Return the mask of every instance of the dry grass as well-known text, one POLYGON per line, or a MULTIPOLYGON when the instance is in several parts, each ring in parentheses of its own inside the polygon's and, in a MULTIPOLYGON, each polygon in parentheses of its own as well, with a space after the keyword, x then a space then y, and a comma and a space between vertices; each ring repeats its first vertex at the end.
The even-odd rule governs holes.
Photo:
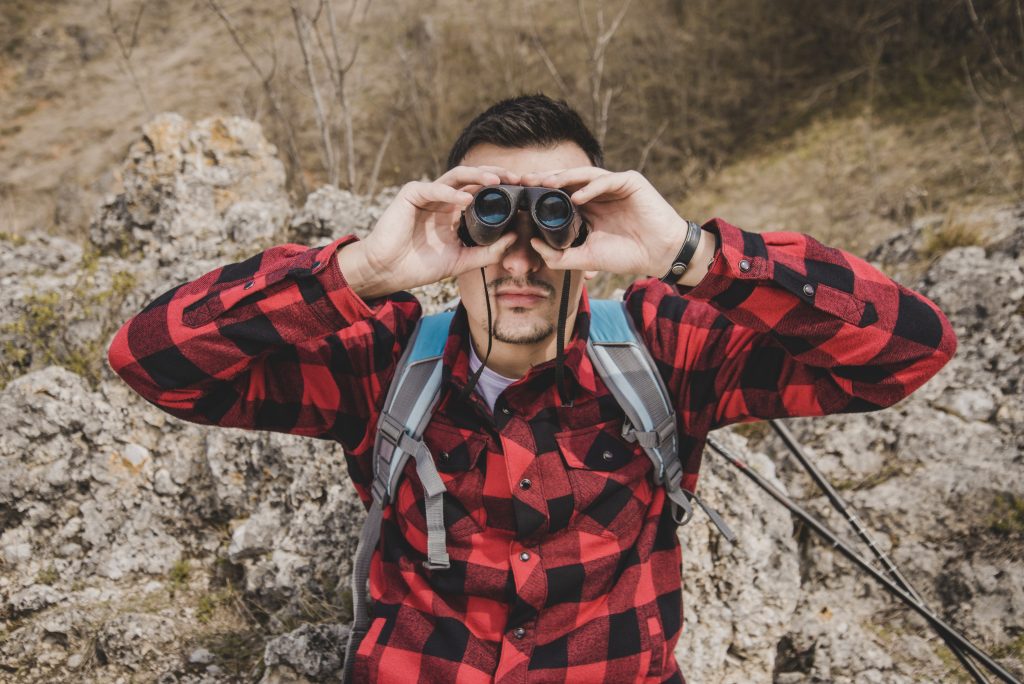
MULTIPOLYGON (((965 107, 918 114, 913 120, 871 121, 864 115, 818 121, 769 147, 723 168, 678 206, 681 213, 703 220, 716 215, 747 230, 796 230, 859 253, 910 224, 916 219, 936 212, 954 217, 936 236, 935 249, 944 245, 979 244, 973 227, 957 223, 955 217, 968 213, 970 209, 1021 200, 1015 188, 1024 187, 1024 168, 1019 158, 1009 152, 1009 137, 998 112, 978 112, 988 136, 998 135, 1008 153, 994 159, 988 152, 971 108, 965 107)), ((1024 97, 1013 105, 1024 116, 1024 97)))
POLYGON ((945 220, 939 225, 927 230, 922 255, 929 259, 934 259, 954 248, 966 246, 984 246, 987 241, 982 227, 977 224, 968 223, 957 219, 957 213, 951 210, 947 214, 945 220))

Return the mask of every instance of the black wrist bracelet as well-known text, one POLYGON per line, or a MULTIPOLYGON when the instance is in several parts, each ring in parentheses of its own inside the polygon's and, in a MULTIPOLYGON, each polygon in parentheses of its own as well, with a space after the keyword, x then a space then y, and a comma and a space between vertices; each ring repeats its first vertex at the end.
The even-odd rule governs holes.
POLYGON ((669 270, 661 279, 661 281, 673 285, 686 270, 699 245, 702 230, 699 225, 691 221, 687 221, 688 229, 686 238, 680 251, 674 260, 669 270))

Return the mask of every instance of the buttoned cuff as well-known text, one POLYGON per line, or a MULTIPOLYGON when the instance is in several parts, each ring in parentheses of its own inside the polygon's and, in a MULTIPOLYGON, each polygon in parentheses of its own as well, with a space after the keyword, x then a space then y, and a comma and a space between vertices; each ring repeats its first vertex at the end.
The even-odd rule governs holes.
POLYGON ((718 218, 713 218, 701 227, 715 236, 716 244, 715 252, 708 271, 699 283, 691 287, 678 285, 679 292, 692 299, 714 300, 724 293, 737 281, 769 278, 772 270, 766 246, 761 236, 755 233, 744 231, 718 218))
POLYGON ((742 230, 716 217, 702 227, 716 236, 716 252, 709 271, 697 285, 691 288, 677 286, 680 293, 690 298, 709 301, 720 309, 732 309, 742 305, 758 287, 766 284, 785 292, 811 307, 859 327, 865 327, 879 320, 875 306, 852 294, 853 273, 839 251, 819 244, 808 236, 789 232, 755 233, 742 230), (832 259, 828 267, 819 267, 815 277, 808 272, 808 252, 812 243, 819 260, 832 259))
POLYGON ((320 265, 319 269, 314 269, 317 278, 323 287, 331 307, 324 307, 337 327, 372 316, 373 312, 369 305, 350 287, 338 263, 337 252, 344 247, 359 240, 358 236, 350 234, 338 239, 322 248, 316 257, 320 265))

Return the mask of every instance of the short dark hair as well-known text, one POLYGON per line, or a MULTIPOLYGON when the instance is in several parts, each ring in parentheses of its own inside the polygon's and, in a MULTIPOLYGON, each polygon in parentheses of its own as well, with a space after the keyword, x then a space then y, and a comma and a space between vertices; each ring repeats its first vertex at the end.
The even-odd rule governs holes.
POLYGON ((498 102, 474 118, 461 133, 448 154, 448 169, 456 167, 475 144, 488 143, 503 147, 520 148, 532 146, 550 146, 567 141, 576 143, 587 155, 593 165, 599 167, 604 165, 603 152, 600 144, 587 127, 578 113, 563 100, 554 100, 541 93, 529 95, 521 95, 498 102))

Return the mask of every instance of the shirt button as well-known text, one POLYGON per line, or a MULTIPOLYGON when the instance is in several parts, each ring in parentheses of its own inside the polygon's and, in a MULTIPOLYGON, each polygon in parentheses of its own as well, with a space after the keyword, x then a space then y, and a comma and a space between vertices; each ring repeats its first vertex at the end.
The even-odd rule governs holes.
POLYGON ((740 271, 745 273, 750 271, 751 267, 751 264, 749 260, 743 259, 738 264, 740 271))
POLYGON ((604 451, 602 454, 602 457, 604 461, 609 462, 613 460, 614 456, 612 452, 608 451, 604 451))
POLYGON ((519 487, 524 490, 529 490, 532 485, 531 479, 523 478, 519 483, 519 487))
POLYGON ((249 280, 251 281, 247 281, 243 286, 243 290, 247 290, 251 288, 255 285, 255 281, 253 280, 249 280))
POLYGON ((815 289, 813 285, 809 284, 805 284, 802 288, 802 292, 809 297, 814 295, 815 289))
POLYGON ((509 415, 511 414, 511 410, 509 408, 505 407, 501 409, 501 412, 505 415, 509 415))
POLYGON ((519 627, 513 630, 513 636, 517 639, 521 639, 525 637, 526 631, 523 627, 519 627))
POLYGON ((440 460, 444 462, 448 462, 450 458, 450 454, 446 451, 443 451, 439 456, 440 460))
POLYGON ((531 556, 528 552, 524 551, 520 553, 520 559, 525 562, 529 560, 531 556))

